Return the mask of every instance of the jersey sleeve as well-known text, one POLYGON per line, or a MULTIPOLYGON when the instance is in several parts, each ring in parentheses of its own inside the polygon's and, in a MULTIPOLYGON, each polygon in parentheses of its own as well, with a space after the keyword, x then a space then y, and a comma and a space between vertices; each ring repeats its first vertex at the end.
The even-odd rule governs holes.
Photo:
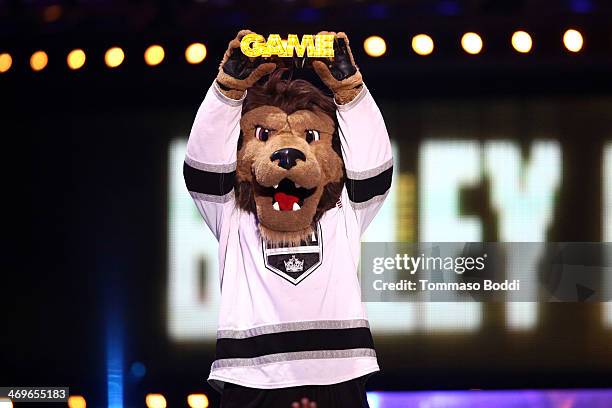
POLYGON ((337 105, 337 113, 343 158, 345 163, 347 177, 345 190, 342 196, 342 200, 348 200, 352 215, 356 218, 361 233, 364 232, 382 205, 390 189, 393 170, 393 164, 392 151, 388 133, 381 113, 365 84, 361 91, 354 100, 344 105, 337 105))
POLYGON ((225 215, 234 206, 234 185, 236 170, 236 153, 240 130, 239 125, 243 99, 235 100, 228 98, 219 91, 215 82, 208 91, 198 111, 190 133, 183 169, 184 178, 188 190, 205 221, 218 240, 225 215))

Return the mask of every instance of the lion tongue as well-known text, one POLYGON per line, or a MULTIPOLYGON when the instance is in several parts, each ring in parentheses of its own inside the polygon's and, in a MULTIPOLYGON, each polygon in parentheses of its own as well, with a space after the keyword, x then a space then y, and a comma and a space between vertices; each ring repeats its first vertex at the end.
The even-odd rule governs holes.
POLYGON ((292 211, 293 209, 293 204, 298 202, 299 198, 295 196, 283 193, 284 192, 278 192, 274 194, 274 198, 279 204, 280 209, 283 211, 292 211))

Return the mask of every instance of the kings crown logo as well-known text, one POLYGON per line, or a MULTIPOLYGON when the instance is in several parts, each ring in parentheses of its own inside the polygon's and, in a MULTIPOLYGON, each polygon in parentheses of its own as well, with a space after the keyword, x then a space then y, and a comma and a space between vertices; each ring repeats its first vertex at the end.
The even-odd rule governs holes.
POLYGON ((277 275, 295 285, 300 283, 316 269, 321 265, 323 249, 320 226, 317 222, 317 226, 312 236, 301 242, 299 248, 295 247, 278 247, 274 245, 268 245, 262 239, 262 246, 263 258, 266 268, 273 272, 277 275))
POLYGON ((294 254, 288 261, 284 261, 286 272, 299 272, 303 271, 304 260, 298 260, 294 254))

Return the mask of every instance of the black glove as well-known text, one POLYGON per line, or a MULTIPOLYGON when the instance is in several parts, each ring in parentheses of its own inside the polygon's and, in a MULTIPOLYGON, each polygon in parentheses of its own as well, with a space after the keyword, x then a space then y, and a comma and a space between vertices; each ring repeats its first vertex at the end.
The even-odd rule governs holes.
POLYGON ((225 95, 234 99, 240 99, 246 90, 252 86, 265 75, 269 74, 276 69, 276 64, 272 62, 266 62, 262 57, 251 58, 243 54, 240 49, 240 42, 245 35, 254 33, 248 30, 241 30, 234 39, 230 42, 220 65, 219 71, 216 80, 221 90, 225 95))
POLYGON ((349 45, 348 38, 345 33, 321 32, 318 34, 331 34, 335 35, 334 44, 334 55, 333 59, 324 61, 317 60, 312 63, 313 68, 324 83, 334 94, 336 101, 340 104, 345 104, 353 100, 361 90, 363 83, 362 77, 354 61, 349 45))

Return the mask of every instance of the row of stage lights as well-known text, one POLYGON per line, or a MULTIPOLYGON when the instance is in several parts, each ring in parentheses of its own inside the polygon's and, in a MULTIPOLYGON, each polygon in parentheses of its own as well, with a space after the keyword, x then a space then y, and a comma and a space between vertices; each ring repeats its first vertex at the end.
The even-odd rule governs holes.
MULTIPOLYGON (((470 55, 477 55, 482 51, 484 43, 482 37, 478 34, 474 32, 468 32, 462 35, 460 43, 463 50, 470 55)), ((434 40, 428 34, 418 34, 412 37, 411 45, 414 52, 419 55, 424 56, 432 54, 435 47, 434 40)), ((531 35, 525 31, 516 31, 511 35, 510 42, 515 51, 525 54, 530 52, 533 46, 533 40, 531 35)), ((367 54, 372 57, 381 57, 386 53, 387 49, 386 41, 381 36, 370 36, 364 42, 364 49, 367 54)), ((578 30, 572 29, 567 29, 562 38, 563 44, 568 51, 575 53, 579 52, 583 48, 584 40, 582 35, 578 30)))
MULTIPOLYGON (((461 46, 465 52, 471 55, 478 55, 483 50, 483 41, 480 35, 474 32, 466 32, 461 38, 461 46)), ((419 55, 424 56, 432 54, 435 47, 434 40, 428 34, 419 34, 412 38, 411 45, 414 52, 419 55)), ((372 57, 381 57, 386 53, 387 49, 386 41, 381 36, 371 36, 364 40, 363 47, 366 54, 372 57)), ((510 42, 513 48, 520 53, 530 53, 533 43, 531 35, 525 31, 515 31, 511 37, 510 42)), ((578 30, 568 29, 564 34, 562 40, 565 47, 568 51, 576 53, 582 49, 584 44, 583 36, 578 30)), ((191 64, 198 64, 204 61, 207 55, 207 50, 205 45, 201 43, 194 43, 185 48, 185 60, 191 64)), ((150 66, 160 65, 165 59, 165 49, 159 45, 152 45, 145 50, 144 55, 145 63, 150 66)), ((104 60, 108 68, 117 68, 124 62, 125 54, 121 47, 112 47, 105 52, 104 60)), ((67 54, 66 61, 68 67, 73 70, 78 70, 84 67, 87 57, 85 51, 81 49, 74 49, 67 54)), ((46 52, 40 50, 33 53, 30 58, 30 66, 33 71, 42 71, 47 67, 49 58, 46 52)), ((0 53, 0 74, 9 71, 13 64, 12 56, 8 53, 0 53)))
MULTIPOLYGON (((186 48, 185 53, 185 58, 188 63, 193 64, 198 64, 204 61, 207 55, 207 50, 205 45, 201 43, 193 43, 186 48)), ((165 51, 163 47, 159 45, 152 45, 144 51, 144 59, 146 64, 150 66, 155 66, 161 64, 165 58, 165 51)), ((121 48, 116 46, 106 50, 104 57, 104 61, 107 67, 112 68, 116 68, 123 64, 125 57, 125 51, 121 48)), ((87 59, 87 55, 83 49, 74 49, 67 54, 66 59, 67 66, 72 70, 78 70, 84 67, 87 59)), ((45 51, 40 50, 33 53, 30 57, 29 63, 32 70, 36 72, 44 70, 47 66, 49 61, 49 57, 45 51)), ((0 53, 0 73, 4 73, 10 70, 13 64, 12 56, 8 53, 0 53)))
MULTIPOLYGON (((187 398, 187 403, 190 408, 209 408, 209 402, 208 397, 204 394, 190 394, 187 398)), ((167 408, 167 403, 165 397, 161 394, 147 394, 145 398, 145 403, 148 408, 167 408)), ((67 401, 68 408, 87 408, 87 403, 84 397, 80 395, 71 395, 67 401)), ((9 400, 4 400, 0 398, 0 408, 14 408, 13 403, 9 400)))

